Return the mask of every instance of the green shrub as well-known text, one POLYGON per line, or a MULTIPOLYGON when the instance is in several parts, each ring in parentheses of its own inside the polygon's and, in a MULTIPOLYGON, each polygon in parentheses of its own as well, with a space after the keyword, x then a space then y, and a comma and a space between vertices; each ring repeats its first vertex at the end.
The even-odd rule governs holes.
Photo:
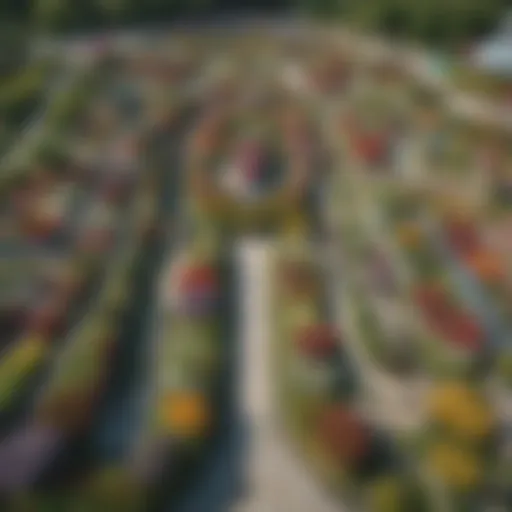
POLYGON ((0 85, 0 116, 8 123, 19 124, 29 115, 38 103, 40 101, 48 73, 48 65, 46 63, 30 67, 8 78, 5 82, 0 85))

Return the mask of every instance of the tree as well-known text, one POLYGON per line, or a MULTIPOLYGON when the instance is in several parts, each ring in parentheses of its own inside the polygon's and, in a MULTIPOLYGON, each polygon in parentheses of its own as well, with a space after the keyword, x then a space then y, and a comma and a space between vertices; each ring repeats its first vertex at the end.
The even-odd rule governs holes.
POLYGON ((96 6, 97 10, 102 19, 112 22, 116 22, 120 21, 124 19, 129 15, 131 7, 130 3, 126 0, 96 0, 96 6))
POLYGON ((52 31, 58 31, 68 27, 72 20, 75 8, 72 0, 35 0, 33 10, 33 18, 36 26, 52 31))

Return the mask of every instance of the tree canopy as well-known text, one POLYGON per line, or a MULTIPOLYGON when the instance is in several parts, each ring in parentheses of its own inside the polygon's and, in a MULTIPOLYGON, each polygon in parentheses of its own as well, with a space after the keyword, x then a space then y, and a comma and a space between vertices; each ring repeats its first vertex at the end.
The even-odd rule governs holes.
POLYGON ((61 31, 163 21, 177 19, 184 16, 206 16, 224 11, 248 9, 254 11, 291 10, 311 16, 334 19, 376 32, 410 38, 436 45, 459 45, 484 34, 494 26, 512 4, 512 0, 430 0, 426 2, 411 2, 407 0, 197 0, 3 0, 0 4, 0 19, 52 32, 61 31))

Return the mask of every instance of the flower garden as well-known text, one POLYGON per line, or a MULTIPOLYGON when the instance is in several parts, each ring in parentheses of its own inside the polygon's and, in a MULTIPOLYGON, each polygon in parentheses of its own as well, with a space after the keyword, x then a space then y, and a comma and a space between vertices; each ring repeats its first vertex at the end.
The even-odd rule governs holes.
MULTIPOLYGON (((278 425, 320 489, 341 505, 370 512, 475 511, 497 506, 510 510, 510 387, 512 383, 512 350, 510 346, 510 212, 508 135, 447 113, 442 99, 416 82, 397 63, 362 61, 350 47, 335 49, 307 39, 300 45, 250 33, 244 34, 164 37, 153 50, 130 51, 113 48, 71 72, 64 62, 36 68, 26 87, 16 86, 22 117, 4 115, 13 131, 55 74, 65 74, 65 88, 45 103, 31 137, 21 135, 16 152, 8 141, 0 149, 6 162, 0 175, 0 432, 0 508, 9 512, 60 510, 64 512, 175 510, 192 494, 202 494, 202 474, 233 429, 236 391, 245 377, 236 372, 244 339, 235 333, 241 314, 235 248, 256 236, 270 239, 271 263, 264 278, 270 283, 270 387, 276 396, 278 425), (175 44, 189 49, 176 57, 175 44)), ((10 106, 0 90, 0 111, 10 106)))

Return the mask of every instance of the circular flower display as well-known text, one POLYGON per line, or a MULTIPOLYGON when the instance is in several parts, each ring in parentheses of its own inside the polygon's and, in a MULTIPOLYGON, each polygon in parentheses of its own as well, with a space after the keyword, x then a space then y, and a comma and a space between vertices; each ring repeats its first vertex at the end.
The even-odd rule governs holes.
MULTIPOLYGON (((284 181, 284 185, 270 193, 249 202, 234 196, 220 187, 212 177, 209 169, 214 158, 225 141, 232 119, 224 113, 205 118, 199 129, 192 146, 190 164, 190 183, 193 193, 207 211, 225 220, 250 225, 263 223, 285 215, 288 211, 302 202, 310 180, 311 174, 309 170, 310 152, 306 143, 309 139, 307 123, 302 112, 293 109, 293 115, 286 112, 286 116, 281 119, 285 150, 288 156, 289 175, 284 181)), ((251 156, 251 169, 256 160, 251 156)))

